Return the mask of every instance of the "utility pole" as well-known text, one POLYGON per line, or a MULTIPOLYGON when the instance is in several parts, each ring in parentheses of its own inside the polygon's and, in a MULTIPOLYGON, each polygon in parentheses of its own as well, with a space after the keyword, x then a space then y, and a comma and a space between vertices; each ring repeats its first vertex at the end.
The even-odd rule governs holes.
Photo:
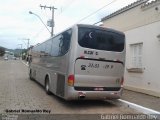
POLYGON ((51 27, 51 36, 55 35, 54 34, 54 24, 55 26, 54 21, 54 10, 56 9, 58 9, 53 6, 51 6, 49 7, 45 5, 45 6, 40 5, 41 9, 44 8, 44 9, 48 8, 48 9, 52 10, 52 17, 51 21, 48 21, 49 25, 47 25, 51 27))
POLYGON ((17 44, 21 46, 21 51, 20 55, 22 58, 22 44, 17 44))
POLYGON ((27 40, 27 50, 29 47, 29 40, 31 39, 27 38, 23 38, 22 40, 27 40))
POLYGON ((27 47, 29 50, 29 40, 31 39, 25 39, 28 41, 27 47))

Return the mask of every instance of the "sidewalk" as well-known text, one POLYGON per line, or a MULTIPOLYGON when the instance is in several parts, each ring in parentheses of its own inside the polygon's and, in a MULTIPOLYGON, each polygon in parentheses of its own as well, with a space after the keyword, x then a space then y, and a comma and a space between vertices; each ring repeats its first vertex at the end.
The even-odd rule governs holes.
POLYGON ((132 91, 124 89, 123 94, 121 99, 126 101, 140 105, 144 107, 146 107, 160 112, 160 98, 152 96, 145 94, 132 91))

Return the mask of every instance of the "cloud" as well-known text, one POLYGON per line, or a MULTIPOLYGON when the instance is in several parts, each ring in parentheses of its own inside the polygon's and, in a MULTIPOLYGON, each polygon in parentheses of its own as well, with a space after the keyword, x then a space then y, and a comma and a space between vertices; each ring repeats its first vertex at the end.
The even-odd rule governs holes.
MULTIPOLYGON (((39 6, 40 4, 42 5, 53 6, 53 5, 57 8, 58 8, 55 12, 55 33, 58 33, 78 22, 79 20, 92 13, 106 4, 111 2, 113 0, 1 0, 0 3, 0 35, 0 45, 6 45, 6 47, 12 48, 16 48, 18 43, 22 42, 23 45, 23 41, 17 41, 18 38, 30 38, 31 40, 30 39, 31 44, 36 44, 45 40, 49 38, 50 34, 46 29, 39 19, 34 15, 31 15, 27 12, 31 11, 35 13, 40 16, 45 23, 47 23, 47 20, 51 18, 51 11, 47 9, 46 10, 42 9, 42 11, 39 6)), ((80 22, 80 23, 91 24, 99 20, 103 17, 124 6, 136 0, 129 0, 127 3, 126 0, 116 0, 118 1, 111 5, 100 11, 94 15, 80 22)))

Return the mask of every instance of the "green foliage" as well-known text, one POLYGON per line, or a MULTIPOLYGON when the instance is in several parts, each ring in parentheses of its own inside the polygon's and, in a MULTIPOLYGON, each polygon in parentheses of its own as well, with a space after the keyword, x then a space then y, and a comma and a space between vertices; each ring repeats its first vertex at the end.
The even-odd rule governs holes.
POLYGON ((0 56, 3 56, 5 53, 5 48, 1 47, 0 48, 0 56))

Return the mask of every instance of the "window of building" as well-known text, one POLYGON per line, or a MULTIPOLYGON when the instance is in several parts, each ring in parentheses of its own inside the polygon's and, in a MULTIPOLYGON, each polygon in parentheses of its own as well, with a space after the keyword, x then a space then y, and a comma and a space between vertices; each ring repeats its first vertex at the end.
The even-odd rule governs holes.
POLYGON ((130 45, 131 51, 131 67, 134 68, 142 68, 142 51, 143 43, 137 43, 139 44, 134 44, 130 45))

